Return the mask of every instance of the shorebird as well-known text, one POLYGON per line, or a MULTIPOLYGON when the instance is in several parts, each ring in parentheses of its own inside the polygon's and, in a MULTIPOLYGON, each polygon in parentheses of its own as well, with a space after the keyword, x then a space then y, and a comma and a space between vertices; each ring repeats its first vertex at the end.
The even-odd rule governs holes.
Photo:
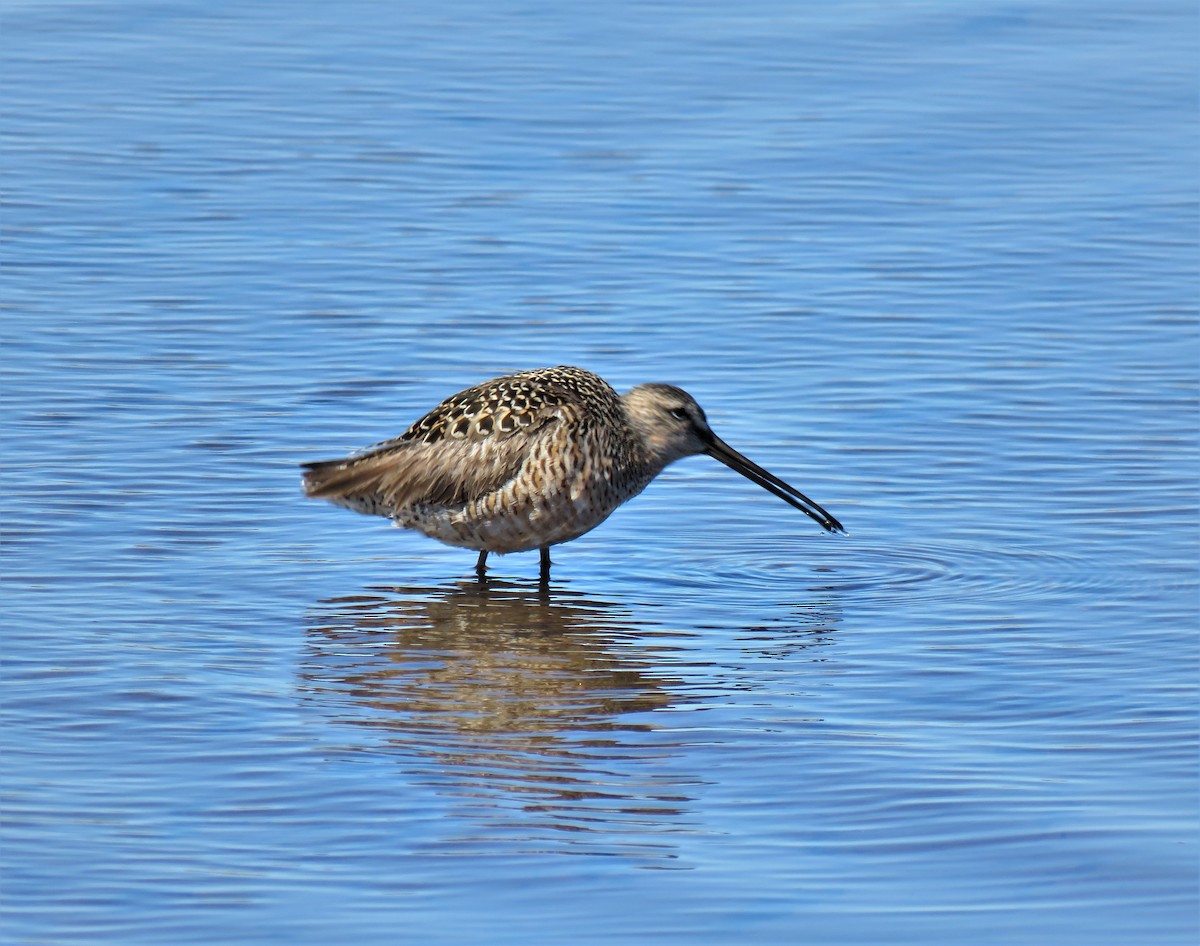
POLYGON ((712 432, 702 409, 687 392, 665 383, 642 384, 621 396, 599 376, 577 367, 562 366, 521 372, 487 381, 448 398, 398 436, 342 459, 302 464, 305 495, 367 514, 379 515, 450 545, 478 550, 476 572, 483 577, 488 554, 540 550, 541 578, 549 578, 549 547, 578 538, 603 522, 616 508, 642 491, 666 466, 686 456, 710 455, 817 521, 828 532, 845 532, 838 520, 794 488, 737 452, 712 432))

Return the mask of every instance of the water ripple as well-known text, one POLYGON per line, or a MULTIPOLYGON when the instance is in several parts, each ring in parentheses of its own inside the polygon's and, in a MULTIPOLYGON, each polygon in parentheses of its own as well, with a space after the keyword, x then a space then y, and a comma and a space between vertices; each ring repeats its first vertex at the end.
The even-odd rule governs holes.
MULTIPOLYGON (((943 540, 874 547, 859 543, 829 544, 810 557, 819 563, 802 572, 802 580, 811 592, 834 592, 895 603, 899 600, 934 603, 1000 595, 1008 599, 1037 599, 1056 592, 1099 590, 1111 582, 1112 576, 1084 557, 1052 549, 1024 546, 1003 547, 966 541, 943 540)), ((694 563, 696 571, 727 585, 769 591, 797 581, 798 565, 764 554, 761 537, 757 543, 749 540, 694 563)))

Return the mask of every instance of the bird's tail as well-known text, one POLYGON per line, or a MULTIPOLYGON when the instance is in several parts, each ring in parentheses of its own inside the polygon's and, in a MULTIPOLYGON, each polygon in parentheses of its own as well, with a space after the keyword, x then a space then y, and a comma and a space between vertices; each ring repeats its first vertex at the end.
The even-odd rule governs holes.
POLYGON ((342 486, 347 479, 347 460, 338 460, 307 462, 301 465, 303 470, 303 488, 306 496, 310 498, 327 498, 341 491, 342 486))
POLYGON ((303 463, 303 488, 307 498, 324 499, 343 507, 370 514, 388 514, 389 510, 384 508, 385 498, 382 494, 386 492, 384 481, 387 467, 379 458, 363 457, 354 457, 334 460, 303 463))

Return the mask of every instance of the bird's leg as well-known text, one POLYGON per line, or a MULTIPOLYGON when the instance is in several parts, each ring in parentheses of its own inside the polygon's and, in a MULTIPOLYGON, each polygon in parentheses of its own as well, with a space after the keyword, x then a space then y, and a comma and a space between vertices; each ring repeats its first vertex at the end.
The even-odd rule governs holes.
POLYGON ((486 559, 488 554, 486 550, 481 550, 478 557, 475 568, 476 573, 479 578, 483 578, 486 573, 486 559))
POLYGON ((540 550, 540 562, 539 579, 543 582, 548 582, 549 578, 551 561, 548 547, 542 547, 540 550))

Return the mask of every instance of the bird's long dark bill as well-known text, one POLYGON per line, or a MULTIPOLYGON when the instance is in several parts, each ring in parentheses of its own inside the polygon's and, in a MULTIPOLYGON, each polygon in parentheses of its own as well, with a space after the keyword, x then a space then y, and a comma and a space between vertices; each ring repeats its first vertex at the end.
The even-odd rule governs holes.
POLYGON ((706 452, 755 483, 806 514, 812 518, 828 531, 839 533, 846 532, 839 521, 817 504, 785 482, 743 456, 715 435, 706 452))

